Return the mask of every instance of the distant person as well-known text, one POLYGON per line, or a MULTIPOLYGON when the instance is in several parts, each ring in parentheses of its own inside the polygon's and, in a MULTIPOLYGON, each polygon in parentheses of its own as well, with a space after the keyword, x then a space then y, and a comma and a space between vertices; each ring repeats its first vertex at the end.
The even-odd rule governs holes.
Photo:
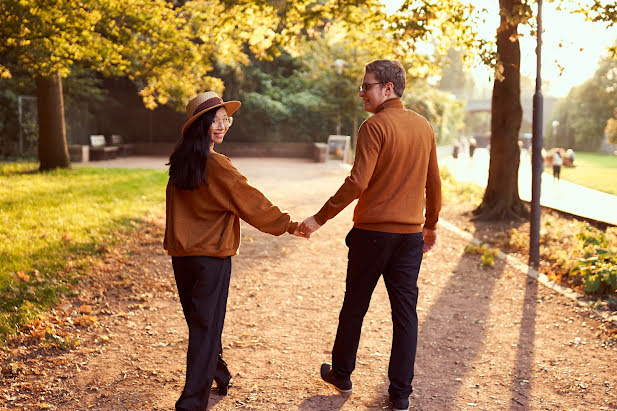
POLYGON ((189 331, 185 386, 175 405, 176 410, 206 410, 213 380, 217 383, 219 394, 226 395, 231 375, 222 357, 221 337, 225 315, 231 270, 231 257, 237 254, 240 241, 240 218, 262 231, 278 236, 288 232, 298 235, 297 226, 290 216, 274 205, 238 171, 227 157, 214 151, 215 144, 220 144, 232 123, 231 115, 237 110, 241 103, 237 101, 224 102, 215 92, 209 91, 198 95, 189 101, 186 110, 188 118, 182 129, 182 135, 169 160, 169 180, 166 191, 166 222, 164 246, 171 258, 180 301, 189 331))
POLYGON ((554 181, 559 181, 560 179, 560 172, 563 162, 560 152, 557 148, 553 153, 553 157, 552 160, 554 181))
POLYGON ((550 160, 548 156, 547 150, 543 147, 541 150, 541 155, 543 162, 543 168, 550 164, 552 165, 552 157, 550 160))
POLYGON ((476 150, 477 146, 477 142, 475 138, 473 137, 472 136, 469 140, 469 154, 470 158, 473 158, 475 150, 476 150))
POLYGON ((453 148, 452 157, 455 159, 457 159, 459 154, 460 147, 459 142, 458 140, 455 140, 453 144, 453 148))
MULTIPOLYGON (((352 228, 345 240, 349 248, 345 295, 339 318, 337 333, 332 352, 332 365, 323 363, 320 372, 322 379, 344 393, 352 390, 351 374, 354 370, 363 321, 376 285, 382 275, 390 299, 393 325, 392 345, 388 371, 390 404, 394 410, 408 410, 414 372, 418 330, 417 306, 418 292, 417 280, 424 252, 428 251, 435 245, 437 238, 436 226, 441 206, 441 188, 434 133, 428 121, 421 115, 405 108, 401 99, 405 86, 405 69, 398 61, 376 60, 365 65, 365 73, 359 95, 364 103, 364 110, 373 114, 359 127, 355 160, 350 174, 338 190, 315 215, 304 220, 299 229, 300 233, 311 234, 357 199, 352 228)), ((380 376, 374 376, 373 381, 380 381, 380 376)))
POLYGON ((566 152, 566 156, 568 159, 570 163, 570 166, 574 167, 575 163, 575 155, 574 151, 570 148, 567 148, 569 149, 566 152))
POLYGON ((467 138, 463 136, 461 136, 460 139, 460 153, 463 154, 467 155, 469 152, 469 142, 467 138))

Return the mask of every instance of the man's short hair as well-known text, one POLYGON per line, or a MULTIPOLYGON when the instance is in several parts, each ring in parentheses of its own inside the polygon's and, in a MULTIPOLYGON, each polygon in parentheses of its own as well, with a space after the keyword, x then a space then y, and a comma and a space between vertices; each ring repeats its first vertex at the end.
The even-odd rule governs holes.
POLYGON ((395 60, 378 59, 366 64, 365 71, 373 73, 378 81, 383 82, 384 84, 389 82, 393 83, 395 94, 401 98, 405 88, 405 70, 399 61, 395 60))

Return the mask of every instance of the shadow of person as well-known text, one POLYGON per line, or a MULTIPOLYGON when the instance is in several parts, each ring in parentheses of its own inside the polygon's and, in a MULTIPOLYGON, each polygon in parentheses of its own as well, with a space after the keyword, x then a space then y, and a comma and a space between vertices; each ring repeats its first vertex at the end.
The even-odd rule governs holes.
POLYGON ((521 319, 519 337, 516 347, 517 347, 513 375, 513 380, 511 384, 511 397, 510 410, 528 409, 529 398, 531 391, 531 382, 532 369, 534 358, 534 347, 536 327, 538 287, 538 280, 527 276, 521 319))
MULTIPOLYGON (((512 374, 510 404, 510 409, 527 409, 531 387, 531 378, 533 363, 533 354, 536 328, 538 285, 537 280, 527 275, 520 280, 525 282, 524 289, 523 303, 519 313, 519 319, 520 325, 518 339, 515 344, 516 350, 512 374)), ((490 222, 475 221, 475 228, 476 236, 482 238, 485 232, 492 231, 495 239, 501 243, 496 245, 508 252, 507 245, 510 241, 512 227, 520 231, 523 221, 507 222, 490 222)))
POLYGON ((344 394, 340 394, 328 395, 315 395, 307 398, 300 404, 299 409, 301 411, 312 411, 316 410, 327 411, 333 411, 340 410, 351 396, 351 393, 344 394))
MULTIPOLYGON (((481 269, 478 256, 463 253, 453 267, 452 272, 421 324, 419 332, 418 347, 416 397, 413 401, 421 408, 453 409, 457 407, 457 401, 475 390, 494 389, 495 379, 499 379, 502 388, 492 393, 509 391, 509 405, 502 404, 502 409, 526 409, 529 404, 537 316, 537 280, 519 274, 513 275, 511 266, 506 270, 506 262, 495 257, 493 267, 481 269), (503 331, 504 327, 514 331, 513 335, 503 331)), ((486 234, 502 233, 500 249, 510 243, 511 232, 508 228, 517 228, 521 225, 490 222, 476 222, 475 237, 481 238, 486 234)))
POLYGON ((414 392, 420 394, 412 401, 421 409, 457 409, 457 398, 462 382, 470 372, 472 365, 483 349, 486 337, 484 326, 490 314, 490 299, 496 284, 503 273, 505 262, 496 259, 494 267, 484 270, 479 268, 478 256, 463 253, 442 291, 430 308, 419 329, 414 392))
POLYGON ((225 396, 219 395, 217 391, 216 384, 213 384, 208 402, 208 407, 206 408, 210 409, 216 405, 225 398, 225 396))

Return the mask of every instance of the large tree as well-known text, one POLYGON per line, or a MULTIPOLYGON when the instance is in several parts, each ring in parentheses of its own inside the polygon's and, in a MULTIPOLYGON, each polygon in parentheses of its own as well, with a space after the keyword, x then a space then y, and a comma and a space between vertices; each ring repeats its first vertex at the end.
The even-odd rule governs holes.
MULTIPOLYGON (((491 152, 488 182, 482 203, 475 211, 478 218, 489 219, 501 219, 518 218, 526 215, 527 211, 519 196, 518 189, 518 177, 519 157, 518 136, 521 125, 522 111, 520 100, 520 52, 518 26, 528 21, 532 15, 530 6, 522 0, 499 0, 500 12, 500 25, 497 31, 496 52, 492 49, 490 42, 480 39, 473 26, 480 24, 482 17, 474 7, 454 0, 435 3, 422 3, 411 0, 407 0, 402 7, 401 17, 412 15, 412 19, 395 21, 395 24, 402 28, 401 35, 403 39, 410 38, 413 46, 418 45, 418 39, 426 41, 429 36, 438 40, 445 38, 452 42, 438 41, 437 44, 449 47, 462 46, 473 52, 478 51, 482 54, 484 61, 495 68, 495 79, 493 88, 491 118, 491 152)), ((412 46, 411 51, 417 50, 412 46)))
MULTIPOLYGON (((481 205, 474 211, 479 219, 514 219, 527 216, 528 211, 520 199, 518 191, 518 177, 519 159, 518 134, 520 129, 522 115, 520 103, 520 54, 518 26, 530 22, 533 14, 531 6, 534 2, 527 0, 499 0, 500 10, 500 25, 497 31, 497 51, 494 61, 496 69, 491 112, 491 151, 488 183, 481 205)), ((563 6, 572 9, 578 7, 577 12, 584 13, 591 21, 606 22, 610 26, 617 22, 617 10, 614 1, 596 0, 581 6, 581 2, 561 2, 563 6)), ((617 57, 617 47, 613 46, 610 50, 617 57)), ((484 61, 490 61, 489 57, 484 61)))
POLYGON ((252 56, 268 58, 279 53, 281 46, 293 46, 297 38, 305 36, 334 20, 355 21, 360 25, 366 18, 348 12, 355 6, 372 5, 375 1, 350 0, 334 1, 301 0, 292 2, 279 0, 78 0, 23 0, 0 2, 0 17, 3 23, 0 29, 0 76, 10 77, 12 65, 25 69, 36 79, 40 119, 39 156, 41 170, 70 166, 66 144, 62 103, 62 81, 77 65, 101 72, 106 76, 126 76, 135 82, 146 107, 153 109, 160 104, 179 105, 198 90, 211 89, 222 92, 224 87, 222 80, 209 75, 219 65, 230 67, 247 64, 252 56))
POLYGON ((207 75, 217 61, 231 62, 244 61, 246 48, 258 53, 269 46, 268 40, 278 20, 267 5, 251 8, 249 4, 227 5, 222 2, 187 2, 183 7, 175 7, 169 2, 162 0, 22 0, 0 2, 0 17, 4 23, 0 26, 0 76, 10 77, 12 68, 17 66, 28 71, 36 80, 39 114, 39 157, 41 170, 70 166, 65 133, 62 92, 62 79, 78 66, 98 71, 108 76, 127 76, 137 84, 145 105, 150 108, 171 102, 179 102, 197 91, 207 88, 222 92, 222 81, 207 75))
POLYGON ((522 118, 522 109, 520 101, 520 51, 518 25, 527 21, 531 15, 531 8, 520 0, 499 0, 500 10, 500 25, 497 31, 497 63, 491 103, 491 147, 488 182, 481 205, 473 212, 477 217, 483 219, 517 219, 528 215, 528 210, 520 198, 518 190, 518 174, 520 159, 520 152, 518 141, 522 118))

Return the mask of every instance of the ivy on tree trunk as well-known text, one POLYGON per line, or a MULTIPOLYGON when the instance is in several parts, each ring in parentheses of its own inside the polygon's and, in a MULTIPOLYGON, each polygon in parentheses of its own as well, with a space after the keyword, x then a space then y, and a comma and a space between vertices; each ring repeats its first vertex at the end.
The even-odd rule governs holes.
POLYGON ((497 75, 494 84, 492 98, 491 121, 490 160, 488 182, 482 202, 474 212, 477 219, 492 220, 502 220, 522 218, 528 216, 528 210, 520 199, 518 189, 518 174, 520 159, 520 149, 518 143, 518 139, 522 118, 522 109, 520 101, 520 47, 518 39, 517 26, 508 16, 512 16, 516 6, 520 6, 520 0, 500 0, 501 18, 501 24, 497 32, 497 51, 503 71, 501 76, 497 75))
POLYGON ((36 79, 39 126, 38 152, 41 171, 49 170, 57 168, 71 168, 66 138, 66 134, 64 118, 64 110, 62 88, 62 82, 59 72, 46 77, 38 76, 36 79))

